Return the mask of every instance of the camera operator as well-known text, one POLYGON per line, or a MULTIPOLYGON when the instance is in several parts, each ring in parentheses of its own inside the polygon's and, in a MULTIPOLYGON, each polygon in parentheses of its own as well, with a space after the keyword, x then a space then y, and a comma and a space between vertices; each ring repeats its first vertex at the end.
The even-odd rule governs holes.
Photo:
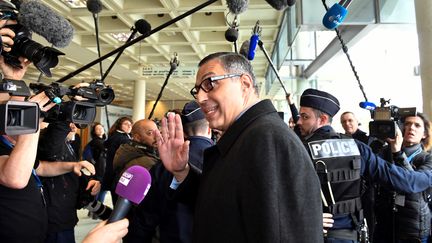
MULTIPOLYGON (((391 242, 404 243, 417 242, 426 243, 430 234, 431 224, 431 213, 428 204, 430 200, 430 190, 411 194, 401 194, 388 190, 388 188, 380 187, 376 213, 377 217, 377 223, 373 241, 377 243, 386 242, 391 242)), ((426 151, 431 144, 430 131, 430 121, 420 112, 415 116, 409 116, 404 119, 402 134, 398 131, 398 136, 394 139, 389 139, 393 160, 396 164, 409 170, 422 171, 430 171, 432 168, 432 155, 426 151)))
MULTIPOLYGON (((95 195, 100 191, 100 183, 87 175, 82 175, 78 176, 73 173, 67 173, 62 175, 53 177, 42 177, 42 183, 46 189, 48 216, 48 233, 45 242, 75 242, 74 228, 78 221, 77 210, 93 201, 95 195)), ((69 125, 70 121, 58 120, 60 121, 51 121, 47 128, 41 131, 38 147, 38 158, 49 161, 54 161, 50 163, 65 163, 62 161, 78 161, 78 157, 70 144, 67 140, 67 136, 71 130, 69 125)), ((86 161, 82 161, 80 163, 91 163, 86 161)), ((93 172, 94 168, 92 164, 93 172)))
POLYGON ((367 242, 366 229, 363 224, 363 208, 360 200, 362 180, 376 181, 385 186, 402 192, 413 193, 421 192, 431 186, 432 176, 430 171, 415 172, 406 170, 385 161, 374 154, 370 147, 359 141, 334 132, 331 123, 334 115, 338 112, 340 108, 338 99, 329 93, 314 89, 308 89, 303 92, 300 101, 300 118, 297 124, 300 128, 302 139, 311 156, 321 183, 323 205, 326 212, 333 215, 334 222, 333 227, 329 229, 325 238, 326 243, 338 243, 367 242))
MULTIPOLYGON (((0 213, 3 217, 0 221, 0 239, 5 242, 42 242, 45 236, 47 225, 47 217, 42 192, 37 182, 38 178, 35 171, 40 165, 39 161, 35 161, 39 132, 21 135, 13 137, 5 135, 0 136, 0 213)), ((27 59, 19 58, 22 68, 18 69, 5 64, 3 56, 0 56, 0 67, 3 78, 13 80, 21 80, 23 77, 30 63, 27 59)), ((3 27, 7 24, 13 24, 17 22, 15 21, 4 19, 2 14, 0 22, 0 29, 1 41, 0 51, 10 51, 13 44, 13 38, 15 34, 12 30, 3 27)), ((36 102, 42 111, 48 111, 54 104, 47 105, 50 101, 43 92, 27 100, 30 102, 36 102)), ((0 101, 5 102, 9 100, 24 100, 24 97, 10 97, 8 93, 0 93, 0 101)))

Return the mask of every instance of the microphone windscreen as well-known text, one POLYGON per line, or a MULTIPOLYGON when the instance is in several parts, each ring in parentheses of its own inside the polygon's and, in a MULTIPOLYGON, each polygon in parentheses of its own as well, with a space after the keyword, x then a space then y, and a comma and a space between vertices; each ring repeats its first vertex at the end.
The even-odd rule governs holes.
POLYGON ((151 176, 148 170, 143 167, 138 165, 135 165, 130 167, 125 171, 123 173, 117 184, 115 192, 118 196, 128 200, 138 205, 144 198, 150 188, 151 184, 151 176))
POLYGON ((292 6, 296 3, 296 0, 287 0, 287 4, 290 8, 292 6))
POLYGON ((361 108, 368 110, 372 110, 372 111, 376 109, 376 105, 374 103, 366 101, 362 102, 360 102, 359 105, 361 108))
POLYGON ((248 56, 247 55, 248 60, 252 61, 253 60, 255 56, 255 52, 257 47, 257 45, 259 41, 259 36, 257 34, 253 34, 250 39, 249 47, 248 56))
POLYGON ((87 0, 87 1, 86 5, 88 10, 92 13, 95 14, 99 14, 97 13, 101 12, 102 8, 102 2, 101 4, 100 0, 87 0))
POLYGON ((143 19, 140 19, 135 22, 135 27, 137 31, 141 34, 145 36, 149 36, 148 35, 151 30, 151 26, 147 21, 143 19))
POLYGON ((68 46, 72 40, 74 31, 72 26, 69 21, 64 18, 56 13, 48 7, 43 4, 39 1, 29 0, 30 1, 25 1, 21 4, 19 13, 18 18, 18 22, 32 31, 44 37, 47 41, 55 46, 60 48, 68 46))
POLYGON ((225 32, 225 37, 227 41, 232 42, 236 42, 238 38, 238 34, 239 34, 237 29, 233 28, 229 27, 231 28, 228 28, 225 32))
POLYGON ((332 7, 328 9, 328 10, 324 16, 322 22, 324 26, 328 29, 333 29, 339 26, 343 21, 347 15, 348 11, 346 8, 337 3, 335 3, 332 7))
MULTIPOLYGON (((287 6, 288 8, 288 5, 287 0, 266 0, 267 3, 271 5, 274 9, 278 10, 282 10, 286 8, 287 6)), ((288 1, 290 2, 293 0, 289 1, 291 0, 288 1)))
POLYGON ((247 40, 243 42, 240 48, 240 49, 239 53, 245 57, 246 58, 248 58, 249 47, 250 45, 250 40, 247 40))
POLYGON ((227 4, 229 11, 230 12, 236 15, 240 14, 247 10, 248 6, 248 4, 249 0, 227 0, 227 4))

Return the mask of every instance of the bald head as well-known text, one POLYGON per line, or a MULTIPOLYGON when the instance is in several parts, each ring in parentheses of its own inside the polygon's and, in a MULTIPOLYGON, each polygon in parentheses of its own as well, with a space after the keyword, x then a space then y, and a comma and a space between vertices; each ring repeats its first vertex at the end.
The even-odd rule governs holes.
POLYGON ((156 141, 154 135, 154 131, 158 129, 156 124, 154 121, 147 119, 141 119, 143 120, 139 120, 133 124, 132 131, 131 129, 132 139, 135 141, 146 145, 155 147, 156 145, 156 141))

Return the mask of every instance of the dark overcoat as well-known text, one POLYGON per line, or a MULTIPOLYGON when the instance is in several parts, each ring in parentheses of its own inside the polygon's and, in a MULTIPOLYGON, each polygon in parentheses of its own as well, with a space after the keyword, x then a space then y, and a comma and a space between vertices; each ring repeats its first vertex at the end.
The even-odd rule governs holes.
MULTIPOLYGON (((317 243, 322 242, 322 211, 319 182, 307 152, 299 139, 283 121, 269 100, 264 100, 251 107, 227 129, 216 145, 206 150, 204 156, 204 166, 196 203, 194 222, 193 241, 203 243, 221 242, 228 243, 241 243, 245 242, 268 243, 284 242, 307 243, 317 243)), ((194 182, 194 178, 190 172, 188 176, 181 186, 184 192, 192 192, 184 188, 194 182)))

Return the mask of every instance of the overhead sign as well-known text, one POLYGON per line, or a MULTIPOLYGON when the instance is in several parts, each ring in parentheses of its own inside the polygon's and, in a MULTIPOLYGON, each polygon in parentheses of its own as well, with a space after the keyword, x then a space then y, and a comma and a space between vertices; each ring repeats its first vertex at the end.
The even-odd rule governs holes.
MULTIPOLYGON (((170 67, 166 66, 168 67, 142 67, 141 75, 144 77, 165 77, 169 74, 170 67)), ((198 67, 177 67, 177 68, 170 77, 179 78, 184 78, 195 77, 197 73, 198 69, 198 67)))

